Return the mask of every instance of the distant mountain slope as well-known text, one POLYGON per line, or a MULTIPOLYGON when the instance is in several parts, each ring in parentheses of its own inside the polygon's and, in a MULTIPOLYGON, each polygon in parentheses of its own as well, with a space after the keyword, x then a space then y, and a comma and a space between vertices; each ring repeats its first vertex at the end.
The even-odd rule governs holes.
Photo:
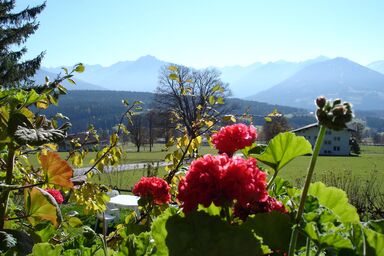
POLYGON ((380 60, 382 61, 376 61, 371 63, 366 66, 371 69, 381 73, 384 74, 384 60, 380 60))
MULTIPOLYGON (((103 87, 86 82, 83 81, 77 78, 77 76, 72 79, 76 82, 76 86, 66 81, 63 82, 63 85, 69 90, 106 90, 103 87)), ((62 70, 58 70, 58 72, 56 72, 52 73, 43 69, 41 69, 37 71, 35 75, 32 79, 33 80, 38 84, 42 84, 45 83, 45 78, 47 75, 52 82, 62 70)))
POLYGON ((313 102, 316 97, 320 95, 324 95, 331 98, 336 98, 340 97, 345 100, 352 102, 356 109, 364 110, 377 109, 384 109, 384 75, 344 58, 337 58, 313 64, 304 68, 286 80, 270 88, 251 97, 253 100, 296 107, 301 107, 310 109, 314 108, 313 102))
MULTIPOLYGON (((104 67, 100 65, 85 65, 85 72, 76 75, 75 78, 97 85, 109 90, 136 91, 153 92, 157 86, 159 73, 160 68, 169 62, 160 60, 152 56, 148 55, 140 58, 134 61, 127 61, 119 62, 108 67, 104 67)), ((266 89, 288 78, 295 73, 305 67, 313 63, 323 61, 328 58, 321 56, 317 58, 301 62, 292 62, 282 61, 272 62, 264 64, 259 62, 253 64, 245 67, 237 66, 218 68, 222 73, 222 81, 229 83, 234 97, 246 97, 266 89)), ((62 68, 44 68, 44 70, 54 73, 60 73, 62 68)))
MULTIPOLYGON (((76 77, 84 81, 101 86, 109 90, 134 91, 153 92, 157 86, 158 82, 159 68, 166 64, 166 62, 159 60, 152 56, 148 55, 140 58, 134 61, 127 61, 119 62, 108 67, 103 67, 99 65, 85 65, 85 71, 80 74, 76 74, 76 77)), ((47 69, 50 70, 58 70, 55 68, 47 69)))
POLYGON ((301 62, 290 62, 282 60, 274 62, 270 62, 265 64, 258 63, 245 67, 238 67, 240 66, 221 68, 223 81, 230 83, 230 87, 235 97, 246 98, 261 91, 265 90, 283 81, 305 67, 311 64, 328 60, 328 57, 320 56, 317 58, 301 62))

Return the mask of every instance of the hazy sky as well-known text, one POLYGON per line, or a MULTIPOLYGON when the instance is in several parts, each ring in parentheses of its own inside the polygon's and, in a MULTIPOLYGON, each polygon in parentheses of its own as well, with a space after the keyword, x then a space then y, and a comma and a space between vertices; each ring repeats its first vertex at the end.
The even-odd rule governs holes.
MULTIPOLYGON (((42 65, 47 66, 70 65, 79 62, 94 64, 110 65, 118 61, 133 60, 141 56, 151 54, 163 60, 196 67, 238 65, 246 65, 260 61, 264 62, 282 59, 293 61, 299 61, 323 55, 330 57, 342 56, 363 64, 384 58, 384 0, 230 0, 112 0, 108 1, 94 0, 47 0, 47 7, 39 17, 40 28, 26 43, 31 57, 46 49, 46 55, 42 65)), ((19 8, 28 5, 32 6, 43 2, 35 0, 17 0, 19 8)))

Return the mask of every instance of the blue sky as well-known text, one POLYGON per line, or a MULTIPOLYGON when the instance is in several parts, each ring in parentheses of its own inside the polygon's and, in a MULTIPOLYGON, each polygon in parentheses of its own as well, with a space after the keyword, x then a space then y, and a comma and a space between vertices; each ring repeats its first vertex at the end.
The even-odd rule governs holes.
MULTIPOLYGON (((384 59, 384 0, 263 0, 152 0, 47 0, 47 7, 39 17, 40 29, 27 41, 28 57, 31 57, 46 49, 46 54, 43 66, 54 66, 71 65, 78 62, 89 64, 100 64, 106 66, 120 61, 136 59, 141 56, 150 54, 160 59, 195 67, 239 65, 247 65, 259 61, 264 62, 280 60, 299 61, 323 55, 330 57, 342 56, 363 64, 384 59)), ((36 0, 24 1, 18 0, 18 8, 42 3, 36 0)))

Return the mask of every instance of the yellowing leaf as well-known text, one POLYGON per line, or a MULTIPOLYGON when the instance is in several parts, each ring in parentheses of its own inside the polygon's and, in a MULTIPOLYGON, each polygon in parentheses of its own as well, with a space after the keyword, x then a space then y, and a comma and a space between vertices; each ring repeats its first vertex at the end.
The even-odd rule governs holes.
POLYGON ((168 67, 169 70, 175 72, 179 69, 175 66, 172 65, 168 67))
POLYGON ((34 186, 31 190, 26 189, 24 194, 25 200, 25 207, 28 221, 34 226, 41 222, 41 221, 46 220, 50 221, 53 225, 57 227, 61 222, 62 218, 59 206, 53 197, 47 192, 42 189, 34 186))
POLYGON ((74 184, 70 180, 73 176, 73 170, 65 160, 61 159, 57 153, 48 151, 46 155, 40 155, 39 158, 41 162, 42 168, 46 174, 48 183, 58 185, 63 187, 72 188, 74 184))

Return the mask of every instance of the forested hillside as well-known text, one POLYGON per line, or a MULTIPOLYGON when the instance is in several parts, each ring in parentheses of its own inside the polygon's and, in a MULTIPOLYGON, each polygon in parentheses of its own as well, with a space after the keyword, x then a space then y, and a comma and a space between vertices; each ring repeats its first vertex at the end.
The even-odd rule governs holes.
MULTIPOLYGON (((63 96, 60 100, 60 105, 56 107, 52 107, 43 112, 48 116, 54 115, 57 111, 70 118, 72 125, 71 132, 78 132, 86 130, 89 124, 93 124, 97 129, 110 130, 118 121, 125 108, 121 101, 125 99, 131 102, 138 100, 143 102, 143 110, 147 110, 153 108, 152 103, 155 93, 119 91, 93 91, 69 91, 67 95, 63 96)), ((229 104, 231 114, 241 115, 245 113, 257 116, 254 120, 256 124, 262 125, 264 121, 263 117, 276 109, 280 112, 286 114, 297 114, 302 115, 308 112, 308 111, 295 108, 268 104, 251 101, 247 101, 233 98, 226 100, 226 104, 229 104)), ((298 125, 291 124, 293 127, 298 125)))

